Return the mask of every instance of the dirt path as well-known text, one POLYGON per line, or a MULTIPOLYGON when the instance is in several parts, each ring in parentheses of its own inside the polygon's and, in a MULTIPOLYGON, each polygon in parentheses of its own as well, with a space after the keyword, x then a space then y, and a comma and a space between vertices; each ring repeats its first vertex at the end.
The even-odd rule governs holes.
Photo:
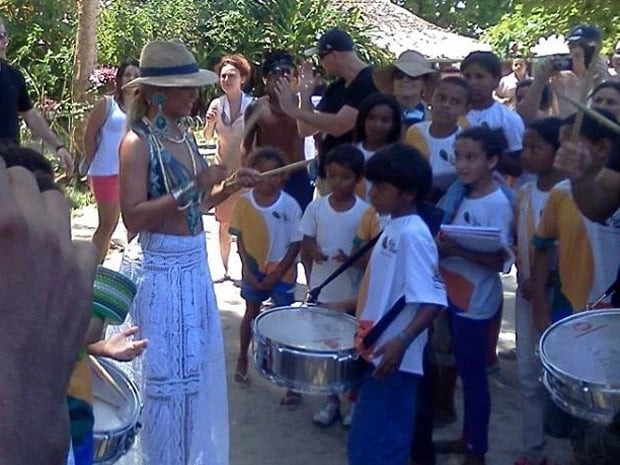
MULTIPOLYGON (((311 423, 312 413, 324 400, 317 397, 305 397, 303 404, 294 412, 278 406, 283 390, 260 378, 256 371, 250 371, 252 384, 246 390, 229 381, 229 396, 231 447, 231 465, 346 465, 346 432, 337 424, 328 429, 317 428, 311 423)), ((517 388, 516 361, 501 360, 501 372, 490 377, 493 403, 491 420, 490 449, 487 459, 488 465, 511 465, 520 447, 520 409, 517 388)), ((225 341, 228 375, 231 381, 238 350, 238 328, 244 307, 237 288, 228 282, 215 286, 221 315, 225 341)), ((506 303, 500 345, 502 349, 511 349, 514 345, 514 278, 508 275, 504 280, 504 286, 506 303)), ((74 238, 90 238, 98 220, 94 207, 88 207, 74 214, 73 225, 74 238)), ((217 225, 212 216, 207 216, 205 221, 210 264, 214 280, 222 275, 217 243, 217 225)), ((459 433, 460 425, 453 426, 436 432, 436 438, 456 437, 459 433)), ((458 465, 462 459, 457 456, 438 456, 438 465, 458 465)), ((106 266, 117 268, 120 262, 120 248, 111 251, 106 266)), ((231 256, 231 275, 236 278, 240 277, 240 264, 234 252, 231 256)), ((113 239, 122 245, 125 240, 124 230, 119 226, 113 239)))

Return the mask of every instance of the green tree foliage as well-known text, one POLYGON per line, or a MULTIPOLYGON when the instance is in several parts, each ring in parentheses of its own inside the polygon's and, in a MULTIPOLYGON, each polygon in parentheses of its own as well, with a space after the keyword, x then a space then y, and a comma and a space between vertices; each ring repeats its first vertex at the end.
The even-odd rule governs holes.
POLYGON ((202 44, 207 58, 212 59, 233 51, 240 51, 256 63, 261 62, 264 50, 283 49, 290 51, 294 56, 303 56, 303 51, 314 45, 319 35, 328 28, 338 26, 350 32, 362 57, 370 61, 383 61, 389 56, 372 44, 368 35, 369 27, 363 24, 360 12, 356 9, 345 11, 335 10, 330 0, 239 0, 232 5, 228 2, 218 2, 223 5, 215 7, 213 13, 204 23, 202 44))
POLYGON ((203 17, 210 13, 209 1, 198 0, 107 0, 102 9, 100 17, 97 38, 98 61, 105 64, 114 65, 129 57, 138 58, 142 48, 149 40, 179 38, 191 46, 197 45, 200 39, 197 27, 203 17))
POLYGON ((598 0, 594 1, 586 0, 531 0, 519 2, 510 13, 505 14, 496 25, 492 26, 485 32, 483 39, 490 43, 499 54, 508 55, 512 43, 520 44, 520 52, 527 54, 530 48, 535 45, 540 37, 546 37, 553 34, 565 35, 574 25, 582 23, 596 24, 601 30, 604 38, 602 49, 603 53, 609 53, 620 38, 620 8, 617 0, 598 0))
POLYGON ((417 15, 428 21, 450 30, 459 34, 478 38, 486 28, 497 23, 502 16, 512 10, 515 0, 453 0, 449 1, 443 0, 391 0, 395 3, 408 9, 417 15))
POLYGON ((0 16, 4 17, 5 25, 11 37, 6 58, 23 70, 29 85, 31 97, 41 104, 47 97, 52 96, 58 101, 67 96, 70 91, 70 78, 74 54, 75 28, 77 19, 74 2, 58 0, 53 1, 19 0, 0 0, 0 16))

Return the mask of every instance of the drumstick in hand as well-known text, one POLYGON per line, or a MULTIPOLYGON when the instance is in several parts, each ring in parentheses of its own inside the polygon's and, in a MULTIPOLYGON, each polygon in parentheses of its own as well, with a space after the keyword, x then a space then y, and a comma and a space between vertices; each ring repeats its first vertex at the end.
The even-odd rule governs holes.
MULTIPOLYGON (((266 177, 290 172, 305 168, 314 159, 309 159, 296 162, 270 170, 260 173, 260 177, 266 177)), ((235 178, 229 182, 225 183, 227 188, 237 186, 238 182, 235 178)))

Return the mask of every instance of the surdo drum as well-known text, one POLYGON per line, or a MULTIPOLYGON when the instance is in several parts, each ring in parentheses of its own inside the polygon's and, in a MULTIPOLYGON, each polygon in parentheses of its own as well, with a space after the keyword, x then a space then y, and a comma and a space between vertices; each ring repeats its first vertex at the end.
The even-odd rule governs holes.
POLYGON ((137 388, 131 380, 121 371, 112 364, 104 359, 98 359, 100 363, 111 376, 119 387, 123 394, 118 392, 105 380, 100 377, 96 370, 91 369, 94 395, 93 412, 95 421, 94 426, 94 464, 105 465, 111 465, 118 461, 131 448, 140 427, 138 420, 141 410, 141 403, 137 388))
POLYGON ((252 354, 257 370, 273 383, 295 391, 311 394, 324 394, 341 393, 349 389, 361 379, 360 361, 354 345, 354 337, 357 327, 356 320, 348 315, 319 307, 279 307, 262 313, 253 322, 253 335, 252 354))
POLYGON ((548 328, 542 336, 539 343, 540 358, 544 369, 542 379, 543 383, 556 404, 571 415, 597 424, 608 425, 620 420, 620 309, 609 309, 584 312, 570 316, 557 322, 548 328))

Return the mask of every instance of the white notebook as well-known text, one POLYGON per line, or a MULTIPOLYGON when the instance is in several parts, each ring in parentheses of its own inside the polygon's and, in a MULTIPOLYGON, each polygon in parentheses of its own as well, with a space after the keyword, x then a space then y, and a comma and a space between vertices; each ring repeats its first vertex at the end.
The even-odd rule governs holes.
POLYGON ((465 249, 478 252, 496 252, 502 249, 501 236, 501 232, 499 228, 489 227, 478 227, 454 225, 441 225, 441 233, 447 238, 454 241, 460 246, 465 249))

